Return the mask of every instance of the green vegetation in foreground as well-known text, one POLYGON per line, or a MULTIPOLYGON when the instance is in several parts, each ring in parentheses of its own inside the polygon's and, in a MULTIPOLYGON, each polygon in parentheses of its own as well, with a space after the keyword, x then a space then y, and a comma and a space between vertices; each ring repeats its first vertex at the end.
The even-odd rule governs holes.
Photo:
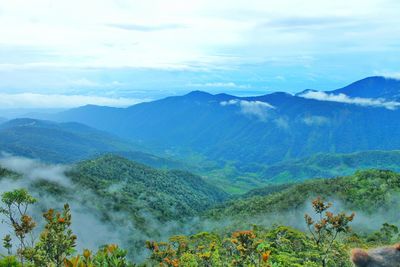
POLYGON ((147 241, 146 246, 151 252, 149 258, 143 263, 136 265, 127 258, 127 252, 115 244, 102 245, 96 253, 85 248, 82 253, 78 254, 75 248, 78 237, 71 230, 72 218, 68 203, 61 211, 50 209, 43 213, 44 227, 38 239, 34 240, 32 234, 37 225, 30 213, 31 208, 37 201, 23 188, 1 194, 0 214, 9 225, 11 233, 3 237, 3 247, 6 251, 6 255, 0 255, 0 267, 14 267, 27 266, 47 267, 102 266, 117 267, 140 266, 182 267, 201 266, 269 267, 302 266, 317 267, 352 266, 349 257, 349 249, 355 246, 367 246, 390 243, 399 240, 398 228, 394 225, 384 224, 381 229, 368 236, 361 236, 354 233, 350 236, 351 230, 350 225, 355 215, 342 213, 333 214, 330 210, 332 204, 324 202, 321 198, 315 199, 312 203, 314 215, 305 214, 304 221, 310 231, 304 232, 285 226, 276 226, 269 229, 254 226, 251 230, 241 230, 225 235, 207 232, 203 232, 188 236, 171 236, 167 242, 147 241))
MULTIPOLYGON (((389 244, 399 241, 398 228, 398 211, 400 206, 396 199, 400 192, 400 175, 391 171, 376 170, 360 171, 353 175, 329 179, 321 179, 306 181, 298 184, 280 185, 253 191, 239 198, 220 204, 226 198, 226 194, 204 182, 200 177, 183 172, 156 170, 119 157, 106 156, 96 159, 83 162, 74 167, 68 174, 73 183, 71 188, 66 188, 48 181, 36 181, 28 188, 37 195, 38 201, 30 201, 28 211, 32 211, 31 207, 43 204, 40 197, 55 196, 60 203, 73 201, 75 196, 84 196, 84 203, 74 203, 87 206, 102 213, 109 222, 114 223, 115 227, 123 221, 134 221, 137 228, 125 228, 126 234, 132 241, 120 245, 128 250, 123 252, 117 245, 104 245, 97 251, 84 250, 80 255, 73 249, 62 253, 64 266, 77 266, 76 263, 87 264, 82 266, 108 266, 97 263, 111 260, 124 263, 109 266, 131 266, 127 258, 137 262, 143 262, 136 255, 139 250, 145 248, 145 239, 134 239, 137 231, 151 233, 147 247, 151 253, 145 262, 150 266, 162 264, 161 266, 258 266, 262 264, 273 267, 280 266, 321 266, 323 261, 328 266, 351 266, 349 259, 349 250, 353 247, 370 247, 389 244), (353 233, 344 225, 334 242, 330 245, 319 246, 307 228, 315 229, 316 220, 308 210, 312 220, 304 220, 304 204, 318 196, 328 200, 338 200, 341 204, 328 209, 323 208, 322 216, 330 220, 339 216, 353 228, 353 233), (165 238, 165 228, 149 224, 141 214, 142 210, 147 210, 161 221, 167 223, 172 220, 190 228, 193 232, 186 236, 172 236, 168 239, 165 238), (394 218, 378 215, 373 221, 385 220, 365 230, 358 220, 364 217, 357 212, 373 217, 380 210, 395 210, 394 218), (212 222, 214 227, 203 227, 185 220, 203 213, 205 217, 200 217, 206 224, 212 222), (259 218, 271 218, 281 213, 284 220, 278 225, 260 221, 259 218), (354 222, 350 222, 350 215, 339 213, 348 209, 357 211, 354 222), (163 204, 165 200, 176 203, 187 200, 171 210, 163 204), (113 211, 124 213, 124 218, 111 216, 113 211), (292 220, 296 221, 296 227, 284 226, 292 220), (285 217, 288 213, 296 209, 295 217, 285 217), (332 209, 332 214, 325 213, 332 209), (250 225, 265 225, 255 227, 250 225)), ((14 236, 4 237, 4 249, 10 248, 11 256, 0 257, 0 266, 19 266, 23 256, 27 267, 29 262, 35 261, 36 266, 45 266, 38 262, 48 261, 50 256, 34 252, 55 239, 45 235, 38 238, 38 243, 33 246, 23 245, 36 250, 27 250, 23 255, 15 251, 22 246, 14 236)), ((59 233, 57 236, 68 243, 65 247, 71 246, 73 233, 68 232, 69 227, 67 222, 71 220, 68 206, 46 214, 43 222, 51 231, 59 233)), ((36 224, 30 219, 20 216, 20 226, 37 229, 36 224)), ((19 179, 24 179, 12 172, 0 168, 0 173, 19 179)), ((37 213, 28 215, 38 219, 37 213)), ((21 234, 29 236, 24 229, 21 234)))
POLYGON ((143 245, 146 239, 159 238, 181 232, 181 229, 185 227, 184 221, 196 216, 218 203, 227 199, 228 194, 207 183, 200 177, 184 171, 157 170, 117 156, 108 155, 92 160, 83 161, 67 171, 65 181, 53 181, 49 179, 32 179, 1 169, 5 173, 12 173, 13 175, 4 175, 0 180, 4 184, 18 184, 29 190, 34 197, 47 199, 36 205, 36 213, 51 207, 61 208, 59 203, 67 202, 79 207, 97 220, 99 224, 123 234, 120 238, 122 245, 128 246, 130 253, 145 255, 141 250, 145 250, 143 245), (169 225, 167 234, 164 226, 169 225))

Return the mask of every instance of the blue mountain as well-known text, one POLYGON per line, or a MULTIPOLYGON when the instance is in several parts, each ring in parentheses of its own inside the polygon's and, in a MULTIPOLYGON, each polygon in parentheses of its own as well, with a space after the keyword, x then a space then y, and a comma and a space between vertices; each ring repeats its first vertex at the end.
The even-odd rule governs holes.
MULTIPOLYGON (((127 108, 115 108, 96 106, 86 106, 59 113, 51 118, 60 121, 76 121, 132 141, 138 142, 159 152, 169 151, 182 156, 197 153, 214 160, 229 161, 241 168, 247 168, 244 163, 259 164, 269 164, 284 160, 297 159, 319 153, 347 153, 370 150, 389 150, 400 149, 400 110, 395 108, 389 109, 383 106, 371 106, 303 98, 301 95, 293 95, 281 92, 252 97, 240 97, 224 94, 212 94, 196 91, 188 94, 135 105, 127 108)), ((371 77, 331 92, 347 94, 351 97, 384 97, 395 100, 400 81, 381 77, 371 77)))
POLYGON ((351 97, 372 98, 383 98, 389 100, 400 100, 400 80, 386 77, 374 76, 376 77, 369 77, 353 83, 343 88, 331 91, 329 93, 339 94, 341 93, 351 97))
POLYGON ((162 158, 146 153, 138 151, 138 147, 127 141, 113 135, 76 122, 62 123, 26 118, 13 120, 0 124, 0 151, 10 153, 14 155, 36 158, 49 162, 56 163, 69 163, 110 153, 120 155, 133 160, 156 167, 182 168, 182 164, 175 161, 162 158))

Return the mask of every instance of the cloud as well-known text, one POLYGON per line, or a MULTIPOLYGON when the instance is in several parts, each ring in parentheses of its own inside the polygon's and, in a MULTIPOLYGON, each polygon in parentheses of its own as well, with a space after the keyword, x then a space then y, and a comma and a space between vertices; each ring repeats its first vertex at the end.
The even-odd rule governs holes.
POLYGON ((185 28, 187 27, 181 24, 166 24, 154 25, 134 24, 125 24, 121 23, 119 24, 108 24, 108 26, 125 30, 137 31, 148 32, 158 31, 169 30, 180 29, 185 28))
POLYGON ((400 72, 378 72, 378 75, 380 75, 388 79, 393 79, 400 80, 400 72))
POLYGON ((70 181, 65 177, 65 173, 69 168, 64 165, 51 165, 45 164, 33 159, 26 158, 14 156, 10 155, 6 153, 2 153, 2 157, 0 159, 0 166, 19 173, 23 174, 30 182, 34 182, 40 180, 46 180, 50 182, 57 183, 61 185, 66 187, 71 185, 70 181))
MULTIPOLYGON (((102 220, 102 214, 93 209, 94 203, 98 204, 102 201, 89 190, 78 188, 66 175, 66 171, 70 170, 70 167, 65 165, 55 165, 45 164, 37 160, 14 156, 3 153, 0 159, 0 166, 14 171, 22 176, 18 179, 0 178, 0 195, 5 192, 21 188, 26 188, 32 195, 38 199, 38 203, 33 205, 31 214, 33 215, 34 219, 38 224, 35 235, 36 237, 43 228, 43 221, 40 215, 45 210, 52 208, 61 209, 65 201, 70 204, 72 216, 72 230, 79 237, 77 241, 78 250, 85 248, 96 249, 101 245, 108 243, 116 243, 127 246, 127 232, 132 231, 140 235, 140 231, 132 227, 130 223, 125 223, 123 227, 117 228, 110 222, 108 223, 102 220), (37 188, 36 183, 42 180, 49 182, 68 192, 79 192, 81 193, 71 194, 72 197, 61 197, 48 192, 42 192, 37 188), (100 235, 95 233, 103 233, 100 235)), ((8 226, 0 221, 0 234, 4 235, 9 232, 8 226)), ((113 218, 123 215, 111 212, 107 215, 113 218)))
POLYGON ((330 26, 351 25, 357 21, 353 18, 343 17, 338 16, 322 17, 314 16, 316 17, 305 16, 303 17, 284 17, 271 20, 258 26, 263 27, 270 27, 285 28, 294 29, 292 28, 300 29, 321 28, 325 28, 330 26))
POLYGON ((289 129, 289 120, 285 117, 279 117, 275 119, 274 122, 276 125, 278 127, 282 129, 286 129, 285 130, 289 129))
MULTIPOLYGON (((336 1, 304 0, 261 1, 257 0, 251 2, 222 0, 217 3, 211 0, 193 1, 174 0, 170 1, 103 1, 101 5, 92 0, 83 2, 78 0, 62 1, 42 0, 38 1, 25 1, 23 5, 18 1, 2 1, 0 24, 9 26, 0 28, 2 39, 0 54, 0 77, 0 89, 24 88, 28 91, 39 83, 44 85, 34 88, 57 88, 65 86, 63 80, 53 86, 51 79, 55 68, 82 69, 107 69, 105 75, 95 75, 95 85, 108 77, 108 69, 137 68, 150 68, 154 70, 183 70, 182 74, 174 75, 189 77, 188 71, 231 70, 226 73, 213 73, 207 76, 215 79, 228 77, 238 85, 242 82, 258 88, 268 85, 272 89, 289 90, 296 88, 308 88, 307 77, 312 75, 319 84, 312 83, 311 87, 326 86, 328 79, 332 88, 343 82, 351 82, 353 78, 370 75, 372 67, 394 69, 397 65, 399 27, 391 27, 400 23, 398 13, 400 2, 396 0, 340 0, 336 1), (22 78, 24 71, 31 73, 47 67, 44 75, 25 82, 22 78), (285 77, 287 81, 273 81, 274 71, 285 77), (10 69, 15 70, 15 74, 10 75, 10 69), (293 9, 293 5, 303 7, 293 9), (277 66, 282 68, 279 72, 277 66)), ((174 87, 178 84, 174 81, 165 81, 154 72, 153 80, 162 80, 162 85, 174 87)), ((183 85, 194 79, 190 76, 183 85)), ((153 88, 146 84, 141 88, 153 88)), ((160 90, 165 87, 153 86, 160 90)), ((132 85, 137 85, 134 79, 132 85)), ((61 77, 69 74, 63 73, 61 77)))
POLYGON ((385 108, 390 110, 394 110, 400 107, 400 102, 392 101, 386 101, 385 99, 379 98, 374 99, 370 98, 364 98, 356 97, 352 98, 344 94, 331 94, 319 91, 309 91, 305 93, 300 95, 300 97, 322 101, 326 101, 342 103, 351 104, 368 107, 380 107, 385 108))
POLYGON ((329 118, 322 116, 304 116, 306 117, 302 118, 302 122, 309 126, 313 126, 314 125, 319 126, 324 125, 329 123, 329 118))
POLYGON ((244 100, 234 99, 232 100, 219 102, 221 106, 229 106, 233 105, 235 106, 239 106, 240 108, 241 113, 245 114, 246 115, 253 116, 261 120, 261 121, 265 121, 267 119, 268 115, 268 111, 275 108, 275 107, 270 104, 266 102, 256 101, 250 101, 244 100))
POLYGON ((139 99, 125 98, 116 98, 96 96, 80 95, 72 95, 50 94, 26 93, 11 94, 7 93, 0 93, 0 106, 2 109, 11 108, 69 108, 83 106, 89 104, 118 107, 124 107, 132 105, 138 103, 143 101, 139 99))
POLYGON ((249 88, 252 86, 246 85, 238 84, 234 82, 209 82, 207 83, 189 83, 188 86, 195 87, 200 87, 219 88, 237 88, 244 89, 249 88))

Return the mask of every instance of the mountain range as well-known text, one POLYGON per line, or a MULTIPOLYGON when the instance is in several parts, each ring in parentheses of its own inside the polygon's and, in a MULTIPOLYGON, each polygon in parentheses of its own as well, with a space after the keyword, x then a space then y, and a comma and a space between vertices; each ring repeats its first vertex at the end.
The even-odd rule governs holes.
POLYGON ((400 80, 381 77, 370 77, 336 90, 326 91, 306 90, 294 95, 281 92, 252 97, 241 97, 225 94, 213 94, 197 91, 181 96, 175 96, 139 104, 126 108, 116 108, 91 105, 45 115, 36 113, 37 119, 16 119, 0 124, 0 150, 11 154, 35 158, 54 163, 71 163, 109 153, 122 156, 153 167, 189 170, 204 177, 209 181, 232 193, 242 193, 265 184, 295 181, 318 177, 331 177, 350 174, 357 169, 382 168, 398 171, 397 157, 400 146, 400 114, 398 98, 400 91, 400 80))
POLYGON ((392 150, 400 148, 400 129, 398 104, 396 100, 400 91, 400 81, 381 77, 370 77, 340 89, 328 92, 305 91, 295 95, 280 92, 254 97, 240 97, 224 94, 213 95, 205 92, 195 91, 183 96, 171 97, 155 101, 139 104, 126 108, 114 108, 89 105, 48 116, 50 119, 63 122, 74 121, 108 132, 125 139, 139 143, 159 153, 167 153, 186 157, 197 153, 211 160, 237 163, 238 167, 248 164, 272 164, 284 160, 297 159, 319 153, 348 153, 369 150, 392 150), (383 96, 389 100, 382 99, 383 96))
POLYGON ((51 163, 71 163, 109 153, 120 155, 133 160, 155 167, 185 168, 182 163, 139 151, 140 148, 131 143, 116 136, 93 128, 80 123, 73 122, 63 123, 26 118, 7 121, 0 125, 0 151, 20 156, 38 159, 51 163))

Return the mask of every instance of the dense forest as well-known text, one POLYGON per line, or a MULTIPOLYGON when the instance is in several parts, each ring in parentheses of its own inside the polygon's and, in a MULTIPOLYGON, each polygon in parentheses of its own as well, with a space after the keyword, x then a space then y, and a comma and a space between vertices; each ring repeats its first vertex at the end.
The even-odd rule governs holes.
POLYGON ((316 266, 351 266, 350 251, 356 247, 367 248, 393 244, 399 241, 398 218, 400 183, 400 174, 391 171, 377 170, 360 171, 352 175, 327 179, 316 179, 297 183, 276 185, 254 190, 239 196, 232 196, 210 185, 199 177, 186 172, 158 170, 115 156, 110 155, 80 163, 64 172, 70 183, 64 184, 44 178, 21 183, 28 178, 14 170, 0 168, 1 184, 6 185, 9 180, 18 186, 2 195, 1 210, 4 232, 0 266, 316 266), (76 205, 89 207, 91 213, 94 209, 99 220, 127 236, 121 243, 106 242, 89 247, 78 245, 87 238, 81 230, 74 228, 75 216, 82 216, 76 209, 76 205), (173 222, 176 227, 172 231, 168 226, 173 222), (49 202, 50 196, 56 201, 49 202))

